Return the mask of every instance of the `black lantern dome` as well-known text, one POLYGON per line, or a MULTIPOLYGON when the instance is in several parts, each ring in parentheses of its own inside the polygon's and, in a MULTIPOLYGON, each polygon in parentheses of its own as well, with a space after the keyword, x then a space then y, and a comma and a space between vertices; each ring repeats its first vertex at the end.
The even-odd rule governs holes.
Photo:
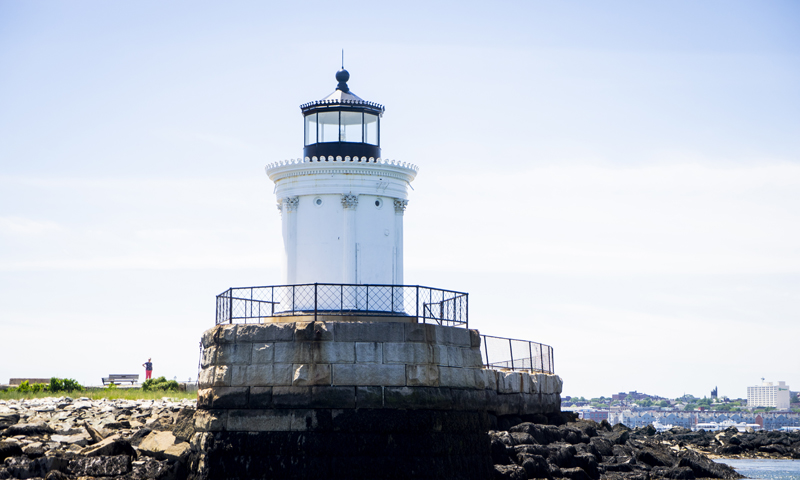
POLYGON ((330 156, 371 157, 376 158, 380 157, 380 119, 384 111, 384 106, 361 99, 350 91, 347 82, 350 76, 348 71, 343 68, 336 73, 337 86, 335 91, 324 99, 308 103, 300 106, 304 119, 304 157, 326 157, 330 156))

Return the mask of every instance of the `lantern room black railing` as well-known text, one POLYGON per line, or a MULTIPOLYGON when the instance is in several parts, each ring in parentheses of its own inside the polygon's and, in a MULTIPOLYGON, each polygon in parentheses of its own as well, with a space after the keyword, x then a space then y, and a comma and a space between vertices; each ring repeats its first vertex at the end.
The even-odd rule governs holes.
POLYGON ((216 324, 259 322, 264 318, 280 316, 314 316, 315 320, 320 316, 358 316, 375 317, 379 316, 416 317, 420 323, 433 323, 446 326, 468 326, 468 293, 460 292, 415 285, 367 285, 314 283, 310 284, 231 288, 216 297, 216 324))

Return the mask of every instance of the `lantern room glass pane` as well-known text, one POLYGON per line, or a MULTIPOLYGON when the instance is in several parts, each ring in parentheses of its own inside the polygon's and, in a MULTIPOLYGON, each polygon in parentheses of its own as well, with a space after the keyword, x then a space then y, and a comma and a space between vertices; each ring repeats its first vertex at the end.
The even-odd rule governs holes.
POLYGON ((319 143, 332 142, 339 142, 339 111, 335 112, 322 112, 318 113, 319 132, 318 141, 319 143))
POLYGON ((362 122, 363 120, 361 112, 348 112, 342 111, 341 116, 340 141, 361 143, 363 133, 362 122))
POLYGON ((313 114, 305 117, 305 146, 317 143, 317 114, 313 114))
POLYGON ((378 124, 378 116, 373 114, 365 113, 364 116, 364 133, 365 135, 364 142, 370 144, 375 145, 379 145, 378 124))

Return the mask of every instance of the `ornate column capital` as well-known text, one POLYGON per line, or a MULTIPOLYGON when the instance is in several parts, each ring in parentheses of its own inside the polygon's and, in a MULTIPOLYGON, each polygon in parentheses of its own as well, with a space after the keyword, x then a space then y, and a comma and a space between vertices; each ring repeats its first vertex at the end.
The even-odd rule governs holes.
POLYGON ((402 215, 407 207, 408 201, 399 199, 394 199, 393 204, 394 204, 395 212, 402 215))
POLYGON ((299 196, 295 196, 293 197, 284 197, 278 205, 278 209, 282 212, 285 210, 287 212, 291 212, 297 210, 299 202, 299 196))
POLYGON ((351 209, 355 209, 358 204, 358 195, 354 195, 351 193, 342 195, 341 201, 344 208, 346 209, 350 208, 351 209))

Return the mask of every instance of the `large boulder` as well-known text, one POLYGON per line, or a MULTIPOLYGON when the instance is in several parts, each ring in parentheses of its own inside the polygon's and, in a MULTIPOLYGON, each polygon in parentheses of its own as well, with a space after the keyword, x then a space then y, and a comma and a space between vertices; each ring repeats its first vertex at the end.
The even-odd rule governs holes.
POLYGON ((155 458, 159 460, 167 460, 171 462, 185 459, 188 455, 191 449, 188 442, 184 442, 176 443, 176 437, 170 432, 159 432, 153 431, 139 444, 139 452, 144 455, 155 458))
POLYGON ((37 436, 55 433, 51 427, 44 423, 39 423, 21 424, 17 423, 6 428, 2 433, 2 435, 9 437, 20 435, 31 436, 37 436))
POLYGON ((88 457, 101 456, 106 456, 127 455, 135 457, 136 454, 133 448, 128 441, 123 439, 118 435, 113 435, 93 445, 88 446, 79 452, 80 455, 88 457))
POLYGON ((0 413, 0 430, 6 428, 19 422, 20 415, 16 413, 0 413))
POLYGON ((22 449, 19 443, 13 442, 0 441, 0 462, 4 461, 5 459, 10 457, 22 455, 22 449))
POLYGON ((514 464, 510 465, 494 465, 494 469, 493 480, 526 480, 527 478, 526 470, 522 467, 514 464))
POLYGON ((681 452, 678 467, 689 468, 694 473, 695 477, 702 478, 736 479, 743 478, 742 474, 737 473, 733 468, 725 464, 714 462, 706 457, 693 451, 681 452))

